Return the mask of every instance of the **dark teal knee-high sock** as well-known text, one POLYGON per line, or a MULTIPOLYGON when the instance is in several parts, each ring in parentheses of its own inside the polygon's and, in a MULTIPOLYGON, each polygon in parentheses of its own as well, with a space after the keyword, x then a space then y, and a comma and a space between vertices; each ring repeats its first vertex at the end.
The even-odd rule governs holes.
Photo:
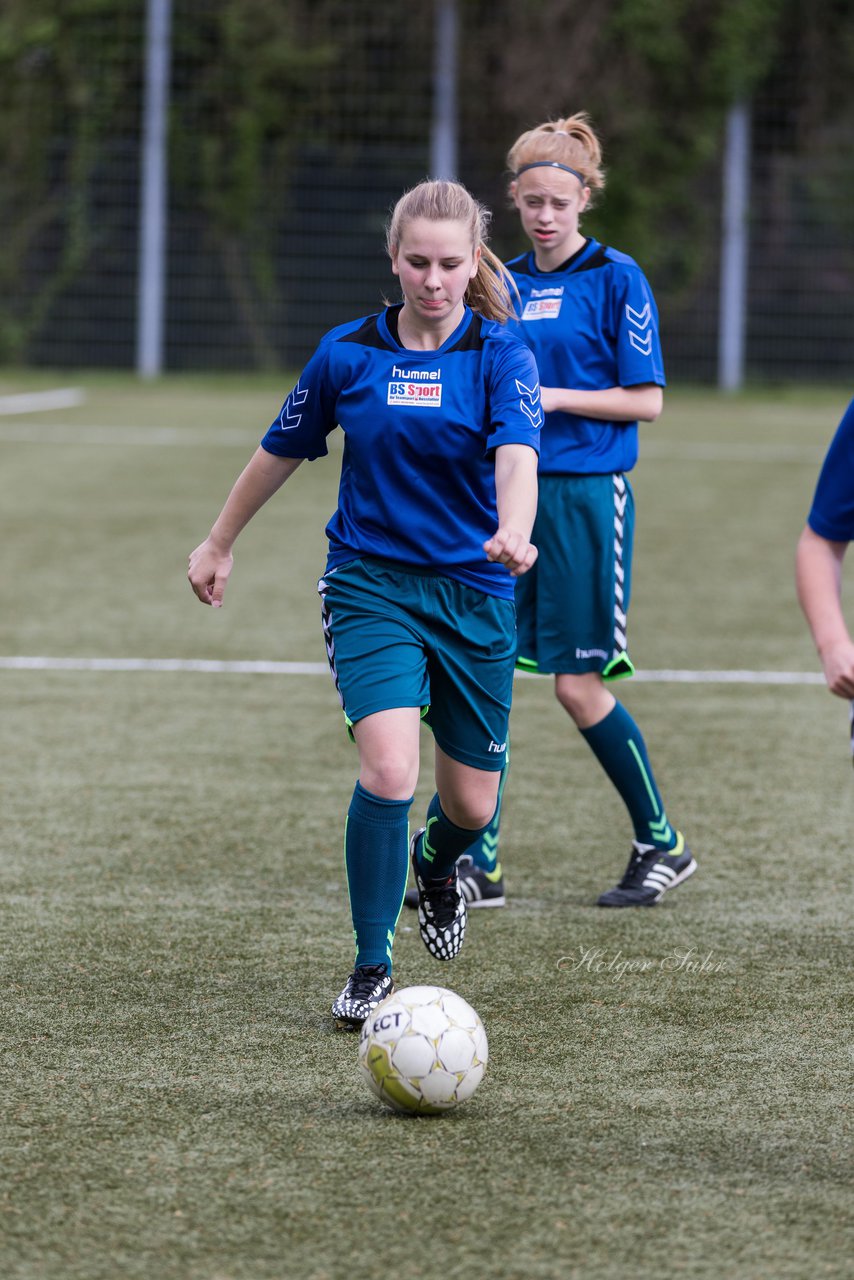
POLYGON ((504 765, 500 777, 496 809, 490 824, 483 831, 479 839, 469 846, 464 852, 471 857, 474 865, 489 875, 499 872, 498 859, 501 807, 510 764, 508 747, 504 765))
POLYGON ((408 872, 408 815, 412 800, 389 800, 372 795, 357 781, 348 812, 345 831, 345 859, 356 948, 356 964, 386 964, 391 973, 393 938, 405 891, 408 872))
POLYGON ((426 830, 417 850, 419 873, 426 883, 444 882, 452 874, 457 858, 482 835, 486 827, 476 830, 459 828, 448 819, 441 807, 438 794, 434 795, 428 807, 426 830))
POLYGON ((672 849, 677 844, 677 835, 669 823, 640 730, 631 716, 618 701, 614 708, 603 720, 581 732, 623 800, 629 812, 638 842, 666 850, 672 849))

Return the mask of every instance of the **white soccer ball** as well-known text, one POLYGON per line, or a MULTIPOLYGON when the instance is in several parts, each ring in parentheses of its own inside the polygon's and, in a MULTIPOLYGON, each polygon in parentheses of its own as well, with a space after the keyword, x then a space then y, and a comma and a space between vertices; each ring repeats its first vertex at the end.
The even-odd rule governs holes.
POLYGON ((438 1115, 457 1106, 475 1092, 485 1073, 488 1057, 487 1036, 478 1014, 462 997, 447 989, 434 986, 416 986, 400 989, 384 999, 363 1024, 359 1047, 360 1068, 372 1092, 395 1111, 438 1115))

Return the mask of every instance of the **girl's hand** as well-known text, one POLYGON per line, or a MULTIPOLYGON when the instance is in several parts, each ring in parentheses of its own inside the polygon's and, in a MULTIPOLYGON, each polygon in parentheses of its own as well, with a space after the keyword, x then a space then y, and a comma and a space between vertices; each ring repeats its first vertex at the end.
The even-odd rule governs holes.
POLYGON ((849 640, 841 640, 823 650, 820 655, 828 688, 831 693, 846 699, 854 699, 854 644, 849 640))
POLYGON ((230 550, 226 550, 208 538, 192 551, 189 557, 188 579, 195 594, 201 602, 215 608, 222 607, 225 588, 233 566, 233 556, 230 550))
POLYGON ((483 546, 489 561, 504 563, 514 577, 522 575, 532 567, 538 557, 538 550, 521 532, 505 527, 500 527, 493 536, 483 546))

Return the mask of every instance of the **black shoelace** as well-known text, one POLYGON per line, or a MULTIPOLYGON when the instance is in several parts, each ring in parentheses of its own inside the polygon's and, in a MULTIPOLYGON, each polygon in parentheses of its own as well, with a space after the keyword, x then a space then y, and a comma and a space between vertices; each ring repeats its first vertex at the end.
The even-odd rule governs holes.
POLYGON ((350 998, 360 998, 372 996, 381 979, 385 977, 387 972, 386 966, 382 964, 360 966, 353 972, 350 998))
POLYGON ((433 887, 425 886, 424 897, 428 900, 431 912, 435 922, 438 926, 443 928, 454 920, 457 913, 459 898, 455 877, 452 875, 444 884, 433 887))

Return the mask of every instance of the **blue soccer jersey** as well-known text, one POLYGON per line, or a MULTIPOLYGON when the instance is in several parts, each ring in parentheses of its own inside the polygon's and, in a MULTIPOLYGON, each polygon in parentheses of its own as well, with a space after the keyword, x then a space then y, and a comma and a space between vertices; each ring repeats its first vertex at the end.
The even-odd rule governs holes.
MULTIPOLYGON (((547 273, 537 269, 533 251, 508 262, 521 297, 521 332, 536 358, 542 386, 592 390, 650 384, 665 385, 656 305, 649 285, 639 266, 631 258, 592 239, 559 269, 547 273)), ((543 474, 579 473, 602 474, 629 471, 638 457, 638 422, 612 422, 561 412, 548 413, 542 432, 539 470, 543 474)))
POLYGON ((851 401, 842 419, 827 452, 819 476, 808 520, 809 527, 821 537, 834 542, 854 542, 854 401, 851 401))
POLYGON ((339 424, 344 432, 344 449, 337 508, 325 529, 330 543, 327 570, 364 555, 438 572, 495 596, 512 597, 515 582, 504 564, 488 562, 482 547, 498 526, 493 451, 503 444, 523 444, 538 450, 542 416, 536 367, 530 350, 505 327, 466 310, 460 325, 437 351, 414 351, 401 347, 396 327, 400 305, 338 327, 325 335, 261 444, 267 451, 284 457, 313 459, 327 454, 327 436, 339 424))

